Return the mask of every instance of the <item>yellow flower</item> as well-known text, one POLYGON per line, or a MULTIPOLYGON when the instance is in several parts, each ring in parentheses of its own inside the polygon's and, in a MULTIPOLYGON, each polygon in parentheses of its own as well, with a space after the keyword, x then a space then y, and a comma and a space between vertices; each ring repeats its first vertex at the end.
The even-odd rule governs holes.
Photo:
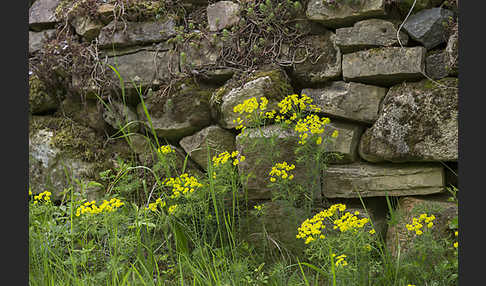
POLYGON ((337 131, 339 130, 334 130, 331 136, 332 138, 336 138, 337 137, 339 132, 337 131))
POLYGON ((169 214, 173 214, 176 210, 178 206, 176 203, 175 205, 173 205, 168 208, 168 212, 169 214))
POLYGON ((164 145, 160 147, 159 147, 157 151, 158 153, 162 154, 175 153, 175 152, 170 145, 164 145))
POLYGON ((322 143, 322 137, 318 137, 317 141, 316 139, 316 144, 319 145, 322 143))
POLYGON ((371 234, 375 234, 376 233, 375 229, 372 229, 368 232, 371 234))
POLYGON ((453 246, 455 247, 453 248, 458 248, 458 242, 454 242, 453 246))
POLYGON ((455 231, 454 235, 457 237, 458 235, 458 231, 455 231))

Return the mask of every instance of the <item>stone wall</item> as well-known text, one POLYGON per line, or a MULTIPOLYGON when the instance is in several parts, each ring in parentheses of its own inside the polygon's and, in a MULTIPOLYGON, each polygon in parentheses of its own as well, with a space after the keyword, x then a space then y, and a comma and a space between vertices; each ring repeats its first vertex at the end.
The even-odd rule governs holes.
MULTIPOLYGON (((277 6, 280 1, 269 1, 276 6, 268 7, 267 31, 257 29, 248 20, 252 12, 262 19, 263 9, 259 6, 250 11, 248 1, 139 1, 136 7, 126 4, 134 1, 81 1, 35 0, 29 9, 30 161, 29 183, 36 192, 53 188, 61 190, 68 185, 63 179, 65 166, 72 176, 95 181, 97 172, 115 165, 115 156, 131 157, 125 139, 106 140, 121 128, 132 134, 138 160, 142 160, 145 143, 137 135, 150 133, 149 123, 141 102, 142 97, 151 117, 151 123, 159 140, 178 146, 181 157, 188 153, 196 170, 206 170, 207 155, 199 150, 207 143, 217 152, 239 150, 245 153, 245 143, 240 140, 233 119, 232 107, 251 97, 268 97, 270 108, 287 95, 294 93, 308 94, 342 136, 332 150, 342 154, 344 159, 334 162, 320 176, 322 184, 319 203, 341 200, 352 200, 360 197, 374 199, 387 195, 400 197, 417 196, 425 200, 434 194, 443 193, 449 184, 457 184, 457 171, 458 149, 458 49, 457 8, 452 1, 421 0, 402 28, 398 31, 410 7, 408 1, 345 1, 310 0, 292 3, 292 8, 277 6), (267 35, 260 43, 244 32, 246 27, 253 27, 252 33, 267 35), (278 41, 278 36, 285 38, 285 31, 296 34, 294 42, 278 41), (124 82, 124 90, 114 72, 104 64, 115 65, 124 82), (290 14, 271 15, 272 10, 287 9, 290 14), (80 71, 84 59, 91 70, 80 71), (292 19, 284 24, 278 22, 279 17, 292 19)), ((289 158, 288 149, 296 144, 295 136, 268 125, 263 133, 254 134, 254 140, 265 140, 266 135, 276 131, 283 157, 289 158)), ((248 186, 254 200, 266 200, 270 198, 264 184, 255 179, 248 186)), ((249 155, 247 162, 239 167, 241 172, 260 171, 249 155)))

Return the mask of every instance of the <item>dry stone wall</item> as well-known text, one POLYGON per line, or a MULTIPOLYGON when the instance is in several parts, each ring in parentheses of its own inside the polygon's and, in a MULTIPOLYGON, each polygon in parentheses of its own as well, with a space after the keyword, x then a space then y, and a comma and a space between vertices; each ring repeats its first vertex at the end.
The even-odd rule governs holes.
MULTIPOLYGON (((70 164, 73 175, 92 180, 100 169, 99 161, 112 162, 115 156, 129 156, 113 146, 126 144, 124 140, 105 140, 121 129, 132 134, 139 158, 148 158, 143 149, 150 145, 139 136, 149 134, 151 124, 159 140, 178 146, 182 157, 188 153, 192 166, 201 171, 206 169, 207 155, 202 151, 208 144, 214 153, 237 150, 247 155, 247 160, 238 166, 242 174, 253 173, 246 185, 251 200, 269 200, 273 191, 266 186, 268 163, 259 161, 264 144, 250 152, 247 147, 252 142, 264 142, 270 134, 277 134, 277 153, 286 160, 294 158, 291 149, 297 145, 297 135, 272 125, 263 127, 263 132, 249 129, 250 141, 243 140, 235 128, 233 107, 249 98, 266 96, 269 108, 275 108, 278 101, 292 93, 308 94, 332 122, 327 132, 337 129, 340 135, 330 150, 344 155, 316 177, 309 178, 310 173, 298 164, 296 181, 322 181, 320 192, 313 197, 320 202, 333 198, 382 197, 386 195, 426 199, 433 193, 443 193, 450 182, 450 167, 457 172, 458 149, 458 52, 457 9, 442 1, 420 1, 403 27, 399 29, 409 8, 408 1, 384 1, 312 0, 299 2, 292 15, 302 31, 297 38, 301 46, 285 42, 269 47, 266 38, 253 38, 242 32, 250 16, 247 1, 140 1, 139 12, 128 17, 130 6, 121 6, 125 1, 80 1, 79 7, 66 0, 35 0, 29 10, 29 47, 30 159, 29 182, 38 193, 44 189, 67 187, 58 177, 63 162, 70 164), (83 49, 96 56, 97 64, 91 66, 89 79, 74 69, 76 57, 86 59, 83 49), (42 79, 43 65, 49 66, 64 85, 55 87, 42 79), (96 77, 105 63, 116 66, 123 82, 109 69, 104 70, 106 78, 96 77), (64 59, 73 69, 59 68, 63 51, 75 51, 64 59), (184 18, 165 2, 184 9, 184 18), (72 138, 64 140, 63 136, 75 136, 90 142, 78 142, 72 138), (259 52, 261 57, 255 57, 249 67, 249 58, 259 52), (45 65, 53 56, 57 64, 45 65), (150 115, 148 120, 143 104, 150 115)), ((295 30, 277 25, 279 16, 269 10, 268 32, 258 31, 276 40, 295 30)), ((274 203, 276 220, 291 209, 274 203)), ((272 9, 284 9, 278 1, 269 1, 275 4, 272 9)), ((255 13, 264 13, 255 6, 255 13)))

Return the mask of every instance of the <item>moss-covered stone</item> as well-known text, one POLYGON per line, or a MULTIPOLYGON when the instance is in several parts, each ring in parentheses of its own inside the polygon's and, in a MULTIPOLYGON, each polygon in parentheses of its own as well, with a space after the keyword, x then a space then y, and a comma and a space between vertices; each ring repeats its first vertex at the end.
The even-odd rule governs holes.
POLYGON ((33 75, 29 77, 29 109, 32 114, 43 114, 53 112, 59 107, 59 100, 53 92, 48 92, 46 86, 41 82, 37 76, 33 75))

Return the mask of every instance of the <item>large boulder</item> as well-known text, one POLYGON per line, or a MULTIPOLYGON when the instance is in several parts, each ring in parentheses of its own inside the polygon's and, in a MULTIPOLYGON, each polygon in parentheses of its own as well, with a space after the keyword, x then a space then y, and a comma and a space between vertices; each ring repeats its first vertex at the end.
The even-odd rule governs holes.
POLYGON ((430 229, 436 239, 442 239, 448 237, 453 237, 453 231, 449 228, 449 224, 458 214, 458 206, 456 203, 449 201, 450 194, 438 194, 436 195, 403 197, 398 200, 398 204, 395 216, 398 220, 389 226, 386 236, 386 245, 392 255, 397 258, 398 253, 398 249, 400 249, 401 256, 408 254, 413 255, 412 251, 412 242, 416 235, 413 231, 409 231, 405 226, 412 223, 413 218, 418 218, 421 214, 425 213, 429 216, 433 215, 436 217, 433 221, 433 227, 430 229))
POLYGON ((98 41, 100 48, 105 48, 109 49, 115 47, 122 47, 160 42, 164 41, 176 35, 175 22, 173 18, 166 18, 166 21, 140 22, 127 22, 126 25, 124 23, 114 20, 104 27, 101 30, 98 37, 98 41))
POLYGON ((236 80, 228 82, 222 87, 215 91, 212 98, 214 112, 218 118, 218 122, 221 127, 228 129, 234 128, 238 125, 233 121, 240 117, 246 122, 244 116, 234 112, 233 108, 244 101, 253 97, 257 98, 260 103, 260 97, 266 97, 269 102, 267 108, 269 110, 277 108, 278 102, 292 92, 288 77, 283 70, 276 68, 271 68, 267 70, 257 70, 241 81, 236 80))
POLYGON ((56 15, 56 7, 60 4, 61 0, 36 0, 29 9, 29 29, 36 31, 40 31, 46 29, 53 28, 59 20, 56 15))
POLYGON ((403 26, 403 28, 409 35, 413 39, 419 42, 428 50, 433 48, 442 43, 447 42, 447 24, 453 19, 454 13, 449 10, 441 8, 431 8, 419 12, 410 16, 403 26))
POLYGON ((63 191, 71 187, 80 192, 87 198, 95 198, 101 195, 102 188, 88 185, 90 181, 99 181, 99 172, 113 168, 113 157, 127 158, 129 150, 114 143, 105 144, 103 137, 98 135, 92 130, 66 118, 46 116, 31 116, 29 123, 29 186, 34 194, 49 190, 54 200, 60 199, 63 195, 63 191), (81 181, 84 187, 76 183, 76 179, 81 181))
POLYGON ((388 86, 405 81, 411 81, 421 79, 425 70, 425 48, 421 47, 411 47, 407 48, 395 47, 387 47, 385 48, 378 48, 346 54, 344 54, 342 63, 343 77, 345 81, 353 81, 379 85, 388 86))
POLYGON ((292 49, 287 46, 283 46, 281 59, 280 60, 283 64, 287 63, 291 66, 290 71, 290 75, 299 83, 312 85, 338 79, 341 75, 341 53, 335 42, 335 33, 328 31, 324 34, 320 35, 311 35, 303 38, 302 45, 292 49))
POLYGON ((322 112, 328 116, 333 117, 342 118, 369 124, 373 123, 378 117, 379 106, 386 93, 387 89, 382 87, 375 86, 352 82, 337 81, 329 84, 321 88, 311 88, 303 89, 301 93, 306 95, 313 99, 313 103, 321 108, 322 112))
POLYGON ((236 150, 235 143, 235 135, 231 132, 216 125, 211 125, 192 135, 185 137, 179 142, 181 146, 192 159, 204 169, 207 170, 208 157, 210 161, 215 155, 226 151, 231 152, 236 150))
POLYGON ((458 157, 458 82, 457 78, 445 78, 438 81, 439 85, 427 80, 411 83, 405 83, 391 87, 382 103, 382 108, 378 119, 370 129, 366 130, 361 139, 359 150, 361 158, 371 162, 389 161, 396 162, 417 161, 421 162, 428 161, 457 161, 458 157))
POLYGON ((213 4, 207 6, 207 17, 209 26, 209 30, 213 32, 219 31, 223 29, 228 28, 238 23, 240 19, 239 15, 240 11, 240 7, 238 3, 235 3, 231 1, 220 1, 213 4))
MULTIPOLYGON (((397 37, 397 29, 392 22, 380 19, 368 19, 370 20, 365 20, 355 23, 353 27, 349 27, 336 29, 336 44, 343 53, 348 53, 371 48, 395 46, 399 44, 397 37)), ((405 46, 408 42, 408 37, 405 33, 401 32, 399 34, 401 44, 405 46)))
POLYGON ((307 7, 306 14, 308 19, 322 23, 325 27, 336 28, 351 26, 355 22, 366 19, 383 17, 386 15, 385 6, 385 0, 350 1, 332 1, 314 0, 310 0, 307 7))
POLYGON ((29 31, 29 54, 33 54, 41 49, 43 45, 47 40, 55 35, 56 31, 55 29, 49 29, 39 32, 35 32, 29 31))
POLYGON ((443 167, 439 164, 395 164, 391 163, 383 164, 373 164, 361 162, 345 165, 330 165, 323 173, 322 196, 329 198, 350 198, 367 197, 388 196, 423 195, 443 192, 444 188, 445 178, 443 167))
POLYGON ((164 138, 170 140, 178 141, 186 136, 191 135, 207 126, 211 124, 211 114, 209 104, 209 99, 213 90, 204 88, 191 80, 185 80, 177 84, 174 88, 174 92, 166 95, 159 93, 155 93, 137 106, 137 113, 139 118, 144 124, 145 129, 150 135, 152 132, 152 127, 158 137, 164 138), (151 126, 145 113, 143 104, 145 104, 151 120, 151 126))
MULTIPOLYGON (((258 128, 247 129, 241 134, 236 137, 236 149, 247 158, 238 165, 240 173, 249 177, 245 184, 248 194, 249 199, 271 199, 272 190, 267 187, 270 178, 269 173, 275 163, 285 161, 296 166, 292 173, 295 175, 294 182, 297 184, 306 185, 319 180, 319 176, 312 177, 312 172, 308 171, 308 162, 301 161, 297 162, 299 155, 295 155, 295 151, 298 146, 299 136, 293 129, 280 127, 279 125, 268 125, 260 129, 258 128)), ((340 155, 340 158, 330 156, 328 163, 349 163, 357 160, 357 146, 359 142, 359 138, 362 132, 362 127, 345 123, 332 122, 327 126, 322 137, 329 137, 335 129, 339 134, 337 138, 325 146, 327 154, 336 153, 340 155)), ((321 194, 314 194, 315 198, 319 198, 321 194)))

